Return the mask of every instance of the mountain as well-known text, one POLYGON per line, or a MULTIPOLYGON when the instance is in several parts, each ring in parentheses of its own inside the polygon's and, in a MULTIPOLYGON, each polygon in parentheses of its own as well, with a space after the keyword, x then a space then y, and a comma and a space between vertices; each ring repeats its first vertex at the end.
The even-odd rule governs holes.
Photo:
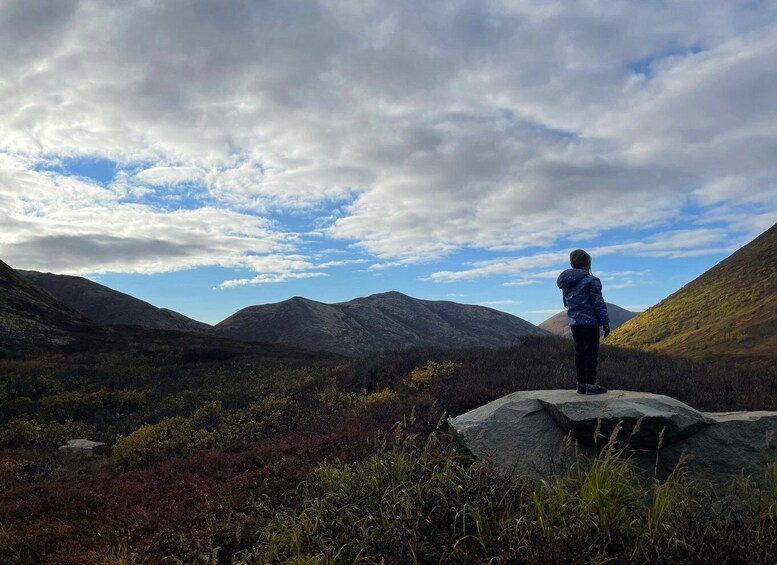
POLYGON ((79 313, 63 304, 19 274, 5 263, 0 260, 0 348, 30 345, 62 344, 68 342, 70 332, 88 325, 87 321, 79 313))
MULTIPOLYGON (((100 363, 127 357, 140 363, 149 362, 155 366, 218 362, 238 358, 250 359, 255 363, 284 363, 292 366, 313 362, 337 362, 342 358, 330 352, 309 351, 280 344, 262 344, 241 342, 217 335, 168 329, 116 325, 108 326, 99 325, 59 300, 0 260, 0 359, 8 357, 22 357, 42 360, 53 354, 54 363, 77 362, 71 359, 101 359, 100 363)), ((169 310, 169 316, 187 319, 169 310)))
POLYGON ((729 361, 765 361, 773 363, 777 358, 777 223, 767 231, 664 300, 621 326, 610 338, 612 343, 662 351, 694 358, 717 359, 729 361))
POLYGON ((180 330, 207 332, 212 330, 212 326, 193 320, 173 311, 156 307, 144 301, 81 277, 19 270, 17 272, 48 292, 54 297, 98 324, 109 325, 139 326, 153 329, 180 330))
MULTIPOLYGON (((539 327, 559 336, 571 339, 572 335, 568 323, 566 309, 552 316, 540 324, 539 327)), ((610 325, 611 329, 615 329, 638 314, 636 312, 632 312, 610 303, 606 303, 607 308, 610 319, 610 325)))
POLYGON ((486 307, 459 304, 454 302, 421 300, 396 292, 387 292, 336 304, 327 304, 297 297, 279 303, 247 307, 217 324, 216 329, 220 334, 237 339, 278 343, 353 355, 359 355, 383 349, 400 348, 409 345, 422 345, 448 347, 483 346, 491 347, 511 345, 519 337, 527 335, 549 335, 544 331, 518 317, 486 307))

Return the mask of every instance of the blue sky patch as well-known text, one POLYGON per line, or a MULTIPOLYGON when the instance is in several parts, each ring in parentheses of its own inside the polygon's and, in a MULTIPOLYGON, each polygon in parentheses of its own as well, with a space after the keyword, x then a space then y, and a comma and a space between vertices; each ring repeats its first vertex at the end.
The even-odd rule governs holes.
POLYGON ((40 164, 34 168, 37 170, 54 172, 60 174, 70 176, 80 177, 104 186, 110 183, 115 177, 117 170, 117 163, 109 159, 98 157, 65 157, 53 162, 49 164, 40 164))

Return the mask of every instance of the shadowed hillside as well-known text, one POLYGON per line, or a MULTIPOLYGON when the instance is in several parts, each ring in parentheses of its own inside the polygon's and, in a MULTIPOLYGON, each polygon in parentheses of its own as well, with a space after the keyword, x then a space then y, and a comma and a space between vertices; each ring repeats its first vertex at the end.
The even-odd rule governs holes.
POLYGON ((61 344, 68 342, 68 331, 83 327, 86 323, 82 316, 21 276, 4 262, 0 261, 0 347, 32 345, 61 344))
POLYGON ((485 307, 459 304, 454 302, 419 300, 397 292, 388 292, 337 304, 326 304, 298 297, 280 303, 247 307, 216 325, 219 333, 237 339, 272 342, 355 355, 386 349, 417 345, 454 347, 477 346, 507 346, 523 335, 548 335, 532 324, 515 316, 485 307))
POLYGON ((55 358, 62 356, 69 359, 80 354, 101 356, 106 366, 121 366, 139 359, 150 359, 154 365, 171 366, 180 364, 221 361, 246 357, 264 363, 291 363, 338 359, 333 353, 308 351, 282 344, 264 343, 246 343, 225 337, 172 329, 163 329, 134 326, 100 326, 60 301, 0 260, 0 358, 8 357, 30 359, 55 358), (112 357, 118 352, 125 361, 117 361, 112 357))
POLYGON ((624 324, 610 337, 611 343, 663 351, 694 358, 719 359, 730 361, 774 361, 777 357, 777 224, 760 236, 658 304, 624 324))
MULTIPOLYGON (((566 310, 562 310, 540 324, 539 327, 559 336, 572 339, 572 335, 568 323, 566 310)), ((606 303, 607 308, 610 319, 610 325, 611 329, 615 329, 638 314, 636 312, 632 312, 611 303, 606 303)))
POLYGON ((56 298, 82 314, 87 318, 100 324, 113 325, 131 325, 157 329, 174 329, 206 332, 212 329, 210 325, 193 320, 176 312, 156 307, 144 301, 81 277, 18 270, 18 272, 48 292, 56 298))

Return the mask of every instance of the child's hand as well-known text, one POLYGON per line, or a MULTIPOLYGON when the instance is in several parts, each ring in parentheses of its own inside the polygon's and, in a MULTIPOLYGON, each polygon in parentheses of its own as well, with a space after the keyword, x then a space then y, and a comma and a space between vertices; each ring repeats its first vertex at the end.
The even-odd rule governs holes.
POLYGON ((605 324, 603 327, 604 332, 604 336, 603 336, 605 339, 609 336, 610 332, 610 328, 609 324, 605 324))

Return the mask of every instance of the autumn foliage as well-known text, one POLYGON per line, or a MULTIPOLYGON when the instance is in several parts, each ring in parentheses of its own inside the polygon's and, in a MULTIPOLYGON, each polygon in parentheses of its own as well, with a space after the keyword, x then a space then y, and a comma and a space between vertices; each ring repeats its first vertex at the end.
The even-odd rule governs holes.
MULTIPOLYGON (((590 466, 545 488, 522 479, 516 484, 471 460, 447 435, 444 420, 515 390, 566 388, 574 383, 570 344, 563 339, 531 338, 512 348, 451 350, 418 348, 387 352, 360 359, 267 359, 260 355, 206 356, 135 351, 83 352, 65 357, 0 360, 0 441, 5 449, 0 459, 0 563, 125 563, 260 562, 330 556, 351 559, 358 555, 367 562, 405 562, 414 553, 428 560, 532 559, 545 551, 563 560, 588 538, 578 536, 558 515, 545 527, 538 520, 564 501, 579 505, 580 485, 590 466), (375 522, 370 533, 355 534, 340 542, 324 522, 301 530, 303 519, 320 513, 346 521, 369 515, 375 522), (62 440, 81 436, 108 442, 112 452, 109 457, 75 458, 58 454, 54 448, 62 440), (368 506, 386 490, 408 505, 405 518, 368 506), (398 528, 407 544, 389 550, 398 528), (362 491, 369 476, 382 491, 362 491)), ((702 410, 777 409, 777 375, 771 370, 700 363, 626 349, 603 348, 600 380, 611 387, 667 394, 702 410)), ((729 495, 751 506, 713 524, 717 537, 689 530, 696 515, 683 506, 667 512, 677 520, 646 541, 640 532, 613 526, 610 545, 597 545, 591 556, 625 558, 624 547, 640 548, 642 560, 660 554, 680 559, 682 543, 703 545, 702 555, 734 551, 739 543, 756 559, 774 543, 774 516, 754 503, 771 495, 751 485, 746 497, 741 488, 729 495), (762 535, 756 539, 748 528, 757 526, 762 535), (680 542, 669 551, 672 535, 680 542)), ((673 500, 679 504, 697 495, 688 482, 673 500)), ((633 484, 632 497, 644 493, 653 486, 633 484)), ((635 516, 658 511, 634 506, 635 516)), ((729 494, 715 492, 718 501, 729 494)))

